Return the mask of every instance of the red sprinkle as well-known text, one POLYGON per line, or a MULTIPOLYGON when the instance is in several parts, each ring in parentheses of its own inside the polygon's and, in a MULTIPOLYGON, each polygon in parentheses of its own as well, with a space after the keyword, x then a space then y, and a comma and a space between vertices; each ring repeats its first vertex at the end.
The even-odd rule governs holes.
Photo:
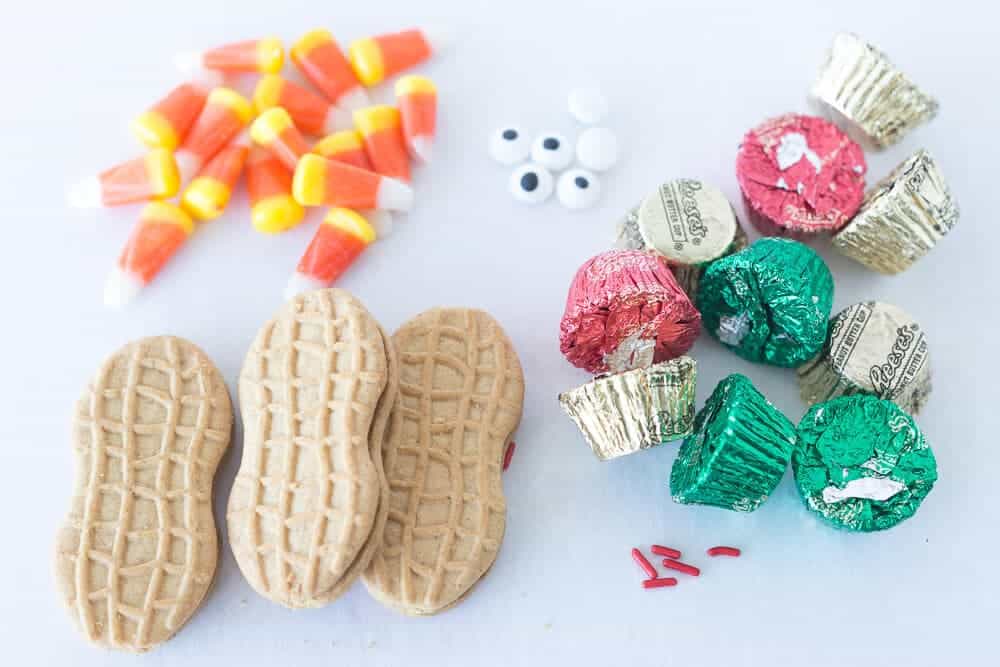
POLYGON ((680 558, 682 554, 681 551, 669 547, 658 545, 651 545, 651 551, 653 554, 670 558, 676 559, 680 558))
POLYGON ((635 561, 645 572, 650 578, 655 580, 658 575, 657 571, 650 561, 644 556, 638 548, 633 548, 631 552, 632 556, 635 561))
POLYGON ((668 577, 666 578, 654 578, 643 581, 642 584, 645 589, 651 589, 678 585, 677 584, 677 578, 668 577))
POLYGON ((515 451, 516 445, 514 441, 510 441, 504 455, 503 462, 502 470, 505 471, 509 468, 515 451))
POLYGON ((662 561, 663 566, 667 568, 685 573, 694 576, 700 576, 700 569, 694 566, 668 558, 667 558, 662 561))
POLYGON ((727 546, 716 546, 707 550, 707 554, 710 556, 724 556, 739 557, 741 553, 740 549, 727 546))

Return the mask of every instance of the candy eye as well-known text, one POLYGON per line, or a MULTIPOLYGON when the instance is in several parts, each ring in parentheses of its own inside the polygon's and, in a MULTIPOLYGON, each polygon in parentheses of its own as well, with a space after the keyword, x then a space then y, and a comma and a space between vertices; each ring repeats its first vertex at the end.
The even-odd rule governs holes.
POLYGON ((572 149, 568 141, 561 135, 554 133, 544 133, 535 139, 531 149, 531 156, 533 161, 551 170, 561 170, 567 167, 573 159, 572 149))
POLYGON ((545 168, 537 164, 529 163, 519 167, 512 172, 509 183, 510 192, 517 200, 526 203, 535 204, 543 202, 551 195, 554 188, 553 175, 545 168))
POLYGON ((502 164, 511 165, 526 159, 530 152, 529 140, 523 131, 518 126, 506 126, 496 130, 491 136, 489 146, 489 151, 492 158, 502 164))
POLYGON ((618 142, 616 136, 609 129, 602 127, 594 127, 586 129, 579 137, 576 148, 577 160, 584 166, 597 171, 603 171, 608 169, 618 161, 618 142))
POLYGON ((590 208, 596 203, 600 196, 601 189, 599 180, 594 174, 584 169, 574 168, 563 173, 558 180, 557 195, 561 204, 571 210, 590 208))

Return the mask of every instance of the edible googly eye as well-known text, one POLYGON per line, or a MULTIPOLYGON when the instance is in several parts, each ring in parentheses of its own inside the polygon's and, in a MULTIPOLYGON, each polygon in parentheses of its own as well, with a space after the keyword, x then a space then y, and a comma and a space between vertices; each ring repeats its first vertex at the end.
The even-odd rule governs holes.
POLYGON ((506 126, 496 130, 491 136, 489 144, 489 152, 492 158, 503 165, 512 165, 527 159, 530 153, 530 143, 528 138, 521 128, 514 126, 506 126))
POLYGON ((568 107, 571 114, 580 122, 588 125, 592 125, 600 122, 607 116, 609 107, 608 101, 600 89, 595 87, 585 87, 572 90, 568 99, 568 107))
POLYGON ((532 145, 531 152, 532 160, 548 169, 555 171, 561 170, 568 167, 573 158, 572 148, 567 140, 562 135, 555 133, 544 133, 536 138, 532 145))
POLYGON ((552 174, 543 166, 532 163, 528 163, 519 167, 512 172, 509 183, 509 190, 516 200, 526 203, 535 204, 543 202, 551 195, 554 188, 554 180, 552 174))
POLYGON ((583 166, 596 171, 603 171, 608 169, 617 162, 619 149, 617 138, 611 130, 603 127, 591 127, 582 132, 578 140, 576 148, 577 159, 583 166))
POLYGON ((593 173, 584 169, 574 168, 565 172, 560 176, 557 187, 557 195, 561 204, 568 209, 574 210, 590 208, 598 201, 601 191, 600 182, 593 173))

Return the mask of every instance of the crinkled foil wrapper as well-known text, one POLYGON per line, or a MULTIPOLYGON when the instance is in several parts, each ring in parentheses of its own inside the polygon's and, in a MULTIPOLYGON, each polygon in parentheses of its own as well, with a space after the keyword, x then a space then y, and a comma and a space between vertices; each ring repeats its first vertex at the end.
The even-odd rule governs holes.
POLYGON ((693 435, 685 439, 671 469, 670 488, 672 497, 678 503, 707 505, 738 511, 748 512, 757 509, 777 487, 789 463, 796 437, 795 426, 762 395, 745 376, 734 374, 721 381, 696 417, 693 435))
POLYGON ((701 280, 697 301, 706 328, 713 337, 746 360, 786 367, 797 367, 818 353, 826 340, 834 288, 832 275, 822 258, 807 246, 794 240, 777 238, 761 238, 744 250, 710 264, 701 280))
POLYGON ((834 124, 822 118, 798 114, 786 114, 767 120, 746 133, 739 148, 736 163, 736 174, 750 220, 765 236, 787 236, 798 238, 824 233, 832 233, 842 228, 857 211, 863 201, 867 164, 861 147, 834 124))
POLYGON ((911 517, 931 490, 937 478, 936 460, 931 449, 912 417, 892 402, 866 395, 840 397, 813 406, 802 419, 797 430, 797 444, 791 461, 797 487, 807 507, 831 524, 848 530, 866 532, 888 529, 911 517))
POLYGON ((891 304, 870 301, 852 305, 839 313, 831 320, 827 342, 819 354, 797 370, 802 399, 809 405, 843 395, 869 394, 892 401, 911 414, 917 413, 929 396, 932 386, 928 345, 922 329, 905 311, 891 304))
POLYGON ((938 110, 938 102, 920 89, 892 64, 886 55, 856 35, 848 33, 841 33, 836 36, 811 90, 811 96, 836 119, 842 121, 852 135, 861 139, 871 148, 880 149, 895 144, 912 129, 934 118, 938 110))
POLYGON ((931 250, 955 225, 959 218, 959 209, 937 164, 926 150, 921 149, 901 164, 869 193, 861 209, 851 222, 833 238, 833 244, 840 252, 874 270, 886 274, 896 274, 905 270, 931 250))
POLYGON ((563 409, 577 425, 599 459, 607 460, 653 447, 688 435, 691 431, 695 413, 696 362, 689 357, 684 356, 648 367, 597 378, 578 388, 561 394, 558 398, 563 409))
POLYGON ((700 332, 700 315, 678 284, 662 257, 641 251, 627 250, 611 250, 596 256, 584 263, 575 275, 568 292, 566 306, 560 325, 560 350, 573 365, 597 374, 630 370, 677 357, 688 351, 700 332))
POLYGON ((624 217, 617 223, 614 247, 618 249, 627 250, 646 250, 647 248, 639 230, 638 221, 639 211, 640 205, 637 205, 628 211, 624 217))

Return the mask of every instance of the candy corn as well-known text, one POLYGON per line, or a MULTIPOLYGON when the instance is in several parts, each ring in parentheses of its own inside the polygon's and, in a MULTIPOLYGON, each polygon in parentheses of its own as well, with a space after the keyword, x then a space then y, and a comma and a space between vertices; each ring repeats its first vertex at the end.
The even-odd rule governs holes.
POLYGON ((195 174, 220 150, 232 140, 250 121, 253 115, 252 105, 241 95, 230 88, 215 88, 209 95, 204 108, 195 121, 193 126, 174 155, 180 174, 182 183, 188 183, 195 174))
POLYGON ((322 205, 337 206, 359 209, 371 209, 410 210, 413 200, 413 190, 404 182, 344 164, 312 154, 307 154, 300 159, 293 175, 293 195, 299 203, 308 206, 322 205))
POLYGON ((251 125, 251 136, 256 144, 266 148, 291 170, 295 168, 300 158, 310 151, 309 145, 294 123, 288 112, 280 107, 274 107, 263 112, 251 125))
POLYGON ((299 224, 304 216, 304 208, 291 196, 292 172, 268 150, 255 146, 251 150, 247 168, 247 185, 251 208, 251 219, 254 228, 263 233, 276 233, 285 231, 299 224))
POLYGON ((306 88, 276 75, 266 75, 259 80, 254 93, 254 104, 258 113, 277 107, 285 108, 297 128, 308 134, 322 135, 353 126, 350 112, 339 108, 306 88))
POLYGON ((434 51, 439 50, 434 48, 433 40, 423 31, 418 29, 411 29, 400 32, 381 35, 354 41, 349 48, 349 59, 355 74, 362 84, 371 87, 394 75, 428 59, 434 51))
POLYGON ((133 299, 144 286, 149 283, 193 232, 194 224, 190 217, 178 206, 165 202, 154 202, 147 205, 140 214, 139 223, 133 231, 115 267, 109 276, 105 286, 104 301, 106 305, 114 307, 123 306, 133 299))
POLYGON ((354 211, 344 208, 332 208, 327 214, 308 246, 286 288, 285 295, 287 299, 301 292, 330 286, 338 277, 344 273, 363 251, 376 237, 375 231, 364 217, 354 211))
POLYGON ((398 80, 395 87, 398 108, 400 112, 404 139, 411 155, 420 162, 425 164, 430 162, 436 127, 436 115, 437 101, 436 88, 432 81, 424 77, 412 75, 407 75, 398 80))
POLYGON ((151 148, 162 148, 173 150, 181 143, 205 104, 210 90, 223 84, 222 77, 213 73, 201 74, 197 79, 181 84, 172 90, 164 97, 134 119, 131 124, 132 132, 142 143, 151 148))
POLYGON ((281 70, 284 59, 284 50, 281 41, 276 38, 263 38, 265 39, 243 41, 225 45, 200 52, 189 52, 178 54, 175 59, 175 63, 180 70, 186 72, 195 71, 200 68, 229 73, 275 73, 281 70))
POLYGON ((207 162, 184 191, 181 198, 182 207, 194 219, 200 221, 212 220, 220 216, 226 208, 245 165, 249 150, 249 140, 244 132, 207 162))
POLYGON ((409 158, 403 136, 400 113, 394 106, 380 105, 365 108, 354 112, 355 125, 362 135, 366 152, 376 172, 382 175, 408 182, 410 178, 409 158))
POLYGON ((144 156, 130 160, 110 168, 98 175, 85 180, 72 186, 69 192, 69 200, 71 205, 78 208, 92 208, 114 206, 143 201, 169 198, 177 193, 180 183, 178 171, 170 152, 164 149, 154 149, 144 156))
MULTIPOLYGON (((329 135, 313 146, 312 152, 328 159, 362 169, 372 171, 372 166, 365 151, 362 136, 355 130, 346 130, 329 135)), ((389 211, 368 209, 359 211, 369 222, 374 228, 379 239, 384 238, 391 234, 393 226, 393 216, 389 211)))
POLYGON ((318 29, 309 32, 297 41, 290 50, 291 58, 303 75, 326 96, 329 101, 347 110, 352 110, 366 106, 370 103, 366 92, 359 82, 350 64, 329 31, 318 29))

